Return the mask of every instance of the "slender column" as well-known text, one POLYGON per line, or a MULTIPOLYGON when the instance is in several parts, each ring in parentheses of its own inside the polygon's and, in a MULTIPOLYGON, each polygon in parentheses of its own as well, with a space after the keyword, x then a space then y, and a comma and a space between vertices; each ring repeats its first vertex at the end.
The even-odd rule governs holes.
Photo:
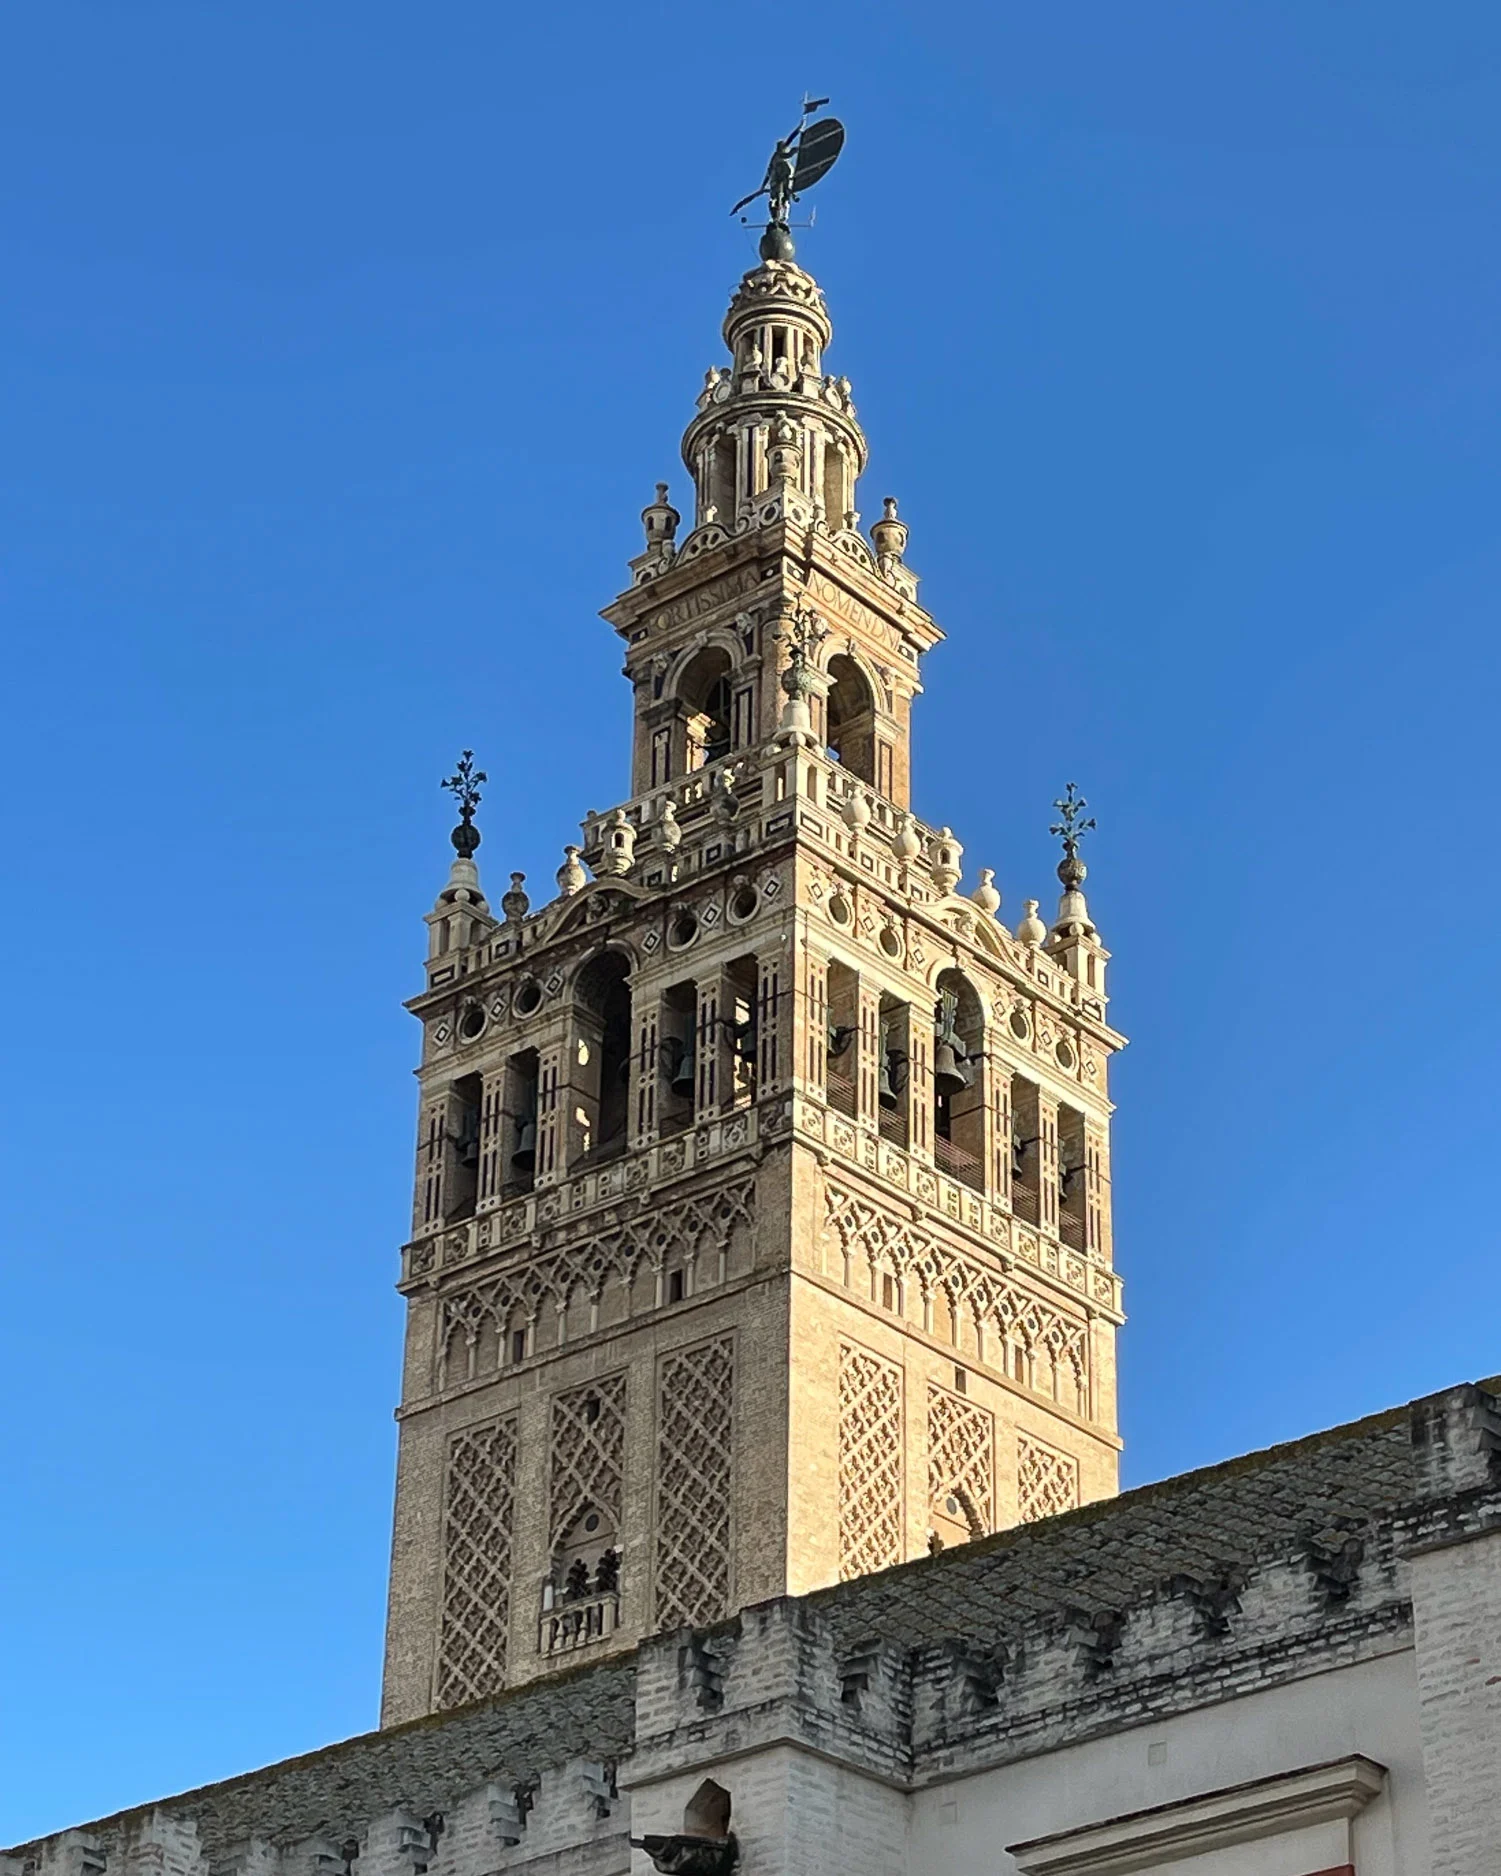
POLYGON ((417 1187, 414 1206, 414 1235, 441 1225, 443 1214, 447 1108, 447 1097, 440 1097, 424 1110, 420 1126, 417 1187))
POLYGON ((825 1098, 829 1019, 827 964, 804 943, 803 950, 803 1020, 801 1077, 809 1092, 820 1098, 825 1098))
POLYGON ((1111 1261, 1111 1231, 1109 1145, 1107 1132, 1086 1120, 1085 1133, 1085 1173, 1086 1225, 1085 1248, 1090 1255, 1107 1264, 1111 1261))
POLYGON ((933 1024, 925 1009, 908 1005, 905 1025, 906 1033, 905 1047, 909 1058, 905 1099, 909 1150, 928 1158, 933 1156, 933 1059, 934 1039, 933 1024))
POLYGON ((656 1138, 659 1079, 660 999, 655 997, 642 997, 644 1007, 636 1012, 636 1037, 631 1063, 630 1113, 632 1117, 633 1146, 645 1146, 656 1138))
POLYGON ((539 1058, 537 1130, 535 1185, 539 1188, 556 1183, 564 1171, 564 1118, 563 1105, 567 1092, 563 1076, 564 1043, 556 1042, 541 1050, 539 1058))
POLYGON ((879 1126, 879 1093, 882 1047, 879 992, 861 980, 858 993, 859 1027, 856 1043, 857 1116, 860 1121, 873 1129, 879 1126))
POLYGON ((1002 1108, 1009 1114, 1009 1078, 993 1050, 985 1047, 976 1066, 983 1081, 979 1093, 981 1182, 984 1193, 1004 1203, 1009 1187, 1001 1185, 1002 1169, 998 1143, 1007 1135, 1002 1108))
POLYGON ((727 1089, 732 1085, 724 1025, 720 1020, 722 1011, 721 976, 717 973, 697 983, 696 1091, 695 1119, 702 1119, 717 1114, 727 1089))
POLYGON ((499 1201, 505 1177, 503 1158, 505 1140, 506 1096, 509 1071, 503 1066, 486 1074, 482 1085, 480 1151, 477 1209, 487 1209, 499 1201))
POLYGON ((757 1066, 755 1091, 758 1098, 780 1086, 784 1071, 785 1055, 781 1027, 782 998, 781 991, 781 953, 776 952, 759 957, 756 1017, 757 1066))
POLYGON ((1037 1099, 1038 1137, 1039 1222, 1042 1229, 1056 1237, 1059 1229, 1059 1151, 1057 1103, 1044 1090, 1039 1089, 1037 1099))

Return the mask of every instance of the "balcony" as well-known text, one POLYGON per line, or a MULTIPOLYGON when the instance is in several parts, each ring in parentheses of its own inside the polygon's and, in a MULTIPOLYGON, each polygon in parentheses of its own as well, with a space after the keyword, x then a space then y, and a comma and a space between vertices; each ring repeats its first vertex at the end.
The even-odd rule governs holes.
MULTIPOLYGON (((619 1597, 616 1591, 606 1591, 577 1599, 559 1602, 543 1610, 539 1625, 539 1652, 546 1656, 562 1655, 588 1646, 606 1638, 614 1632, 619 1623, 619 1597)), ((550 1584, 543 1595, 555 1593, 550 1584)))

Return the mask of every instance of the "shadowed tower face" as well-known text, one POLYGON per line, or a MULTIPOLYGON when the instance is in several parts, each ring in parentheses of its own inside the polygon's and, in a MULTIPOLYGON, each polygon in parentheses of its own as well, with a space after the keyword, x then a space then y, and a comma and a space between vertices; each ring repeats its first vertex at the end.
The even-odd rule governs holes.
POLYGON ((723 325, 728 358, 708 374, 683 441, 692 525, 657 490, 629 587, 603 614, 622 639, 633 698, 631 799, 586 821, 548 903, 534 910, 515 875, 496 916, 480 889, 470 800, 449 882, 431 914, 427 988, 410 1005, 423 1027, 417 1190, 401 1285, 408 1310, 383 1721, 397 1723, 784 1593, 799 1593, 1115 1492, 1115 1344, 1121 1293, 1111 1266, 1108 1059, 1123 1040, 1105 1022, 1105 953, 1087 910, 1071 820, 1058 922, 1046 927, 1033 900, 1012 936, 988 871, 964 894, 960 842, 911 815, 910 720, 922 659, 942 635, 920 605, 894 501, 864 535, 855 490, 867 453, 848 382, 824 369, 832 331, 819 287, 790 259, 770 259, 743 277, 723 325))

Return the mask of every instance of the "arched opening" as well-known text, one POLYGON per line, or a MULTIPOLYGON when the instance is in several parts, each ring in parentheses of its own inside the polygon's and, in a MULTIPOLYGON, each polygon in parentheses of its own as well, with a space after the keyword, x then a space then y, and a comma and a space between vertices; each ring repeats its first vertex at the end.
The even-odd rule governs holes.
POLYGON ((983 1049, 983 1016, 979 997, 963 973, 950 969, 939 973, 934 1017, 934 1110, 935 1160, 942 1170, 980 1191, 984 1188, 984 1111, 986 1094, 983 1049))
POLYGON ((857 1114, 857 1080, 859 1007, 858 978, 855 971, 836 960, 830 960, 827 974, 827 1032, 825 1066, 825 1084, 828 1103, 831 1108, 851 1118, 857 1114))
POLYGON ((732 699, 731 662, 728 652, 718 647, 707 647, 693 659, 678 682, 677 695, 683 725, 685 770, 693 771, 730 753, 732 742, 732 699))
POLYGON ((632 1018, 628 959, 622 954, 611 950, 590 961, 579 974, 575 995, 576 1032, 572 1070, 573 1111, 569 1119, 574 1148, 570 1161, 586 1159, 593 1164, 624 1152, 627 1140, 632 1018))
POLYGON ((871 687, 856 662, 848 655, 838 655, 830 660, 828 668, 830 683, 826 704, 826 743, 831 758, 868 785, 876 786, 875 702, 871 687))
POLYGON ((617 1624, 620 1583, 620 1549, 614 1521, 603 1509, 586 1502, 575 1514, 554 1548, 549 1574, 543 1585, 540 1640, 543 1654, 569 1651, 611 1634, 617 1624))
POLYGON ((714 510, 712 517, 706 514, 705 520, 713 519, 726 528, 733 526, 737 508, 736 473, 736 443, 733 434, 721 434, 715 441, 710 455, 706 505, 714 510))

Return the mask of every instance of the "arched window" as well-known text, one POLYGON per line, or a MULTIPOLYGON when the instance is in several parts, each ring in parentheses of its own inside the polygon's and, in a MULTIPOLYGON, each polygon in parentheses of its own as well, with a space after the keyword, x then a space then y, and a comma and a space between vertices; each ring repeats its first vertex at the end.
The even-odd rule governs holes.
POLYGON ((731 662, 728 652, 718 647, 707 647, 692 660, 678 681, 677 692, 684 743, 683 768, 691 772, 730 753, 732 745, 732 697, 731 662))
POLYGON ((827 723, 826 743, 831 756, 862 781, 872 786, 877 786, 874 696, 868 682, 853 658, 839 654, 829 661, 828 674, 831 681, 826 703, 827 723))

